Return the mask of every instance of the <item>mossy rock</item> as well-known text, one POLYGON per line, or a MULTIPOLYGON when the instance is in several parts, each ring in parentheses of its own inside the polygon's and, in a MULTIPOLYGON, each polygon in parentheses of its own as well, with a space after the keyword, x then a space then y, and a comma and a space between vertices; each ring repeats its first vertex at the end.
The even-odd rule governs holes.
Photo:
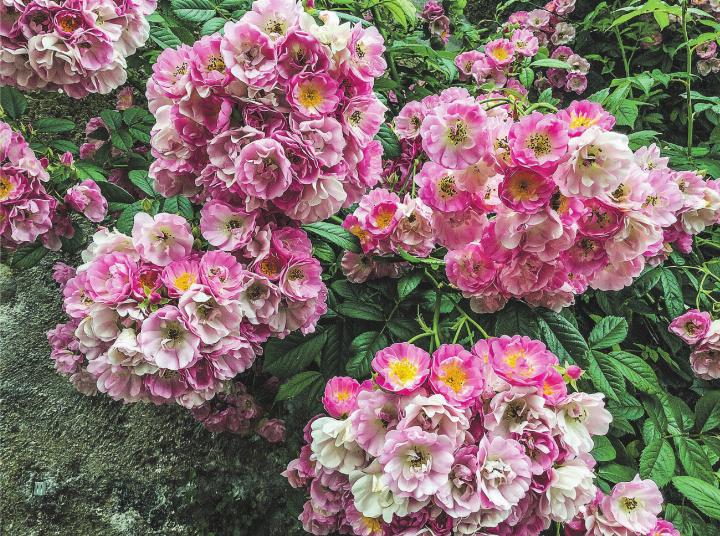
POLYGON ((298 451, 298 429, 286 445, 272 446, 260 439, 208 433, 180 406, 124 405, 103 395, 87 397, 77 393, 69 382, 54 371, 45 332, 64 320, 61 308, 61 295, 51 277, 51 266, 56 260, 73 261, 51 253, 35 268, 18 274, 0 266, 0 483, 0 534, 11 536, 71 535, 75 536, 198 535, 290 535, 302 532, 296 518, 300 510, 299 498, 279 474, 298 451), (292 506, 286 504, 291 496, 292 506))

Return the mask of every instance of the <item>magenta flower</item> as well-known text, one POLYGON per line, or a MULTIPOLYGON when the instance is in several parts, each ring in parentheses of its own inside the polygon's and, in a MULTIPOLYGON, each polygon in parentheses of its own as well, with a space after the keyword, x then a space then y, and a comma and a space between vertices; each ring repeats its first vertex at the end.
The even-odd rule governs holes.
POLYGON ((182 260, 190 253, 194 239, 190 231, 190 227, 185 219, 180 216, 166 213, 161 213, 154 216, 141 212, 135 215, 132 233, 133 242, 137 251, 143 259, 161 266, 166 266, 175 260, 182 260))
POLYGON ((490 361, 496 374, 504 379, 512 385, 519 386, 540 386, 547 372, 548 368, 558 364, 557 357, 548 351, 542 342, 530 339, 528 336, 515 336, 511 337, 503 336, 490 342, 490 361))
POLYGON ((369 144, 378 132, 384 120, 384 117, 387 107, 381 102, 372 94, 356 96, 350 99, 345 106, 342 112, 342 121, 344 126, 358 141, 361 145, 365 145, 369 144))
POLYGON ((485 113, 479 105, 472 101, 465 100, 447 104, 441 105, 430 112, 424 119, 420 129, 423 148, 431 159, 444 167, 452 169, 462 169, 475 163, 487 153, 489 143, 486 124, 487 118, 485 113))
POLYGON ((257 89, 272 89, 277 79, 277 74, 275 50, 269 37, 256 26, 246 21, 242 20, 238 22, 227 22, 224 29, 225 38, 220 45, 220 50, 225 65, 236 78, 247 85, 257 89))
POLYGON ((610 496, 610 509, 614 518, 623 526, 636 533, 647 534, 654 528, 658 521, 657 517, 662 508, 663 499, 657 486, 652 480, 642 480, 638 474, 632 481, 619 483, 614 486, 610 496))
POLYGON ((541 173, 552 173, 560 162, 566 157, 568 142, 567 126, 554 115, 545 115, 539 112, 533 112, 532 114, 521 119, 511 127, 508 139, 511 157, 516 165, 526 167, 541 173))
POLYGON ((89 220, 96 223, 100 222, 105 218, 108 209, 108 205, 97 184, 92 179, 87 179, 69 189, 65 195, 64 201, 73 209, 84 214, 89 220))
POLYGON ((240 294, 245 281, 247 272, 239 262, 229 253, 218 251, 210 251, 205 253, 200 261, 199 268, 199 274, 200 280, 208 289, 211 295, 221 303, 227 303, 236 299, 240 294))
POLYGON ((515 59, 515 48, 513 42, 507 39, 497 39, 487 43, 485 46, 485 53, 492 66, 498 69, 502 69, 511 64, 515 59))
POLYGON ((420 501, 427 500, 440 490, 447 482, 453 464, 453 443, 449 437, 423 431, 420 427, 411 427, 403 430, 394 430, 387 433, 383 450, 378 459, 383 468, 382 482, 387 486, 399 497, 410 497, 420 501))
POLYGON ((256 224, 256 212, 247 212, 218 200, 211 200, 202 207, 201 214, 200 229, 203 236, 210 244, 224 251, 234 251, 250 243, 256 224))
POLYGON ((377 352, 371 364, 374 371, 378 373, 376 380, 379 386, 389 391, 401 394, 408 394, 419 388, 430 374, 430 355, 423 350, 411 344, 405 343, 397 343, 377 352))
POLYGON ((313 258, 299 259, 290 261, 280 274, 279 286, 284 294, 295 300, 307 300, 317 296, 323 284, 321 279, 322 269, 319 261, 313 258))
POLYGON ((357 406, 357 396, 360 389, 360 384, 354 379, 347 377, 333 377, 327 382, 322 400, 323 405, 327 413, 331 416, 337 418, 347 417, 357 406))
POLYGON ((291 28, 283 38, 276 44, 278 73, 282 79, 287 80, 305 71, 312 72, 326 72, 330 64, 329 50, 313 36, 297 28, 291 28))
POLYGON ((532 57, 537 54, 539 47, 539 41, 531 31, 521 28, 515 30, 512 35, 511 39, 513 46, 515 52, 525 57, 532 57))
POLYGON ((315 119, 332 114, 338 106, 339 101, 338 90, 338 84, 328 74, 315 74, 307 72, 303 72, 292 77, 288 82, 288 90, 287 95, 288 101, 296 112, 309 119, 315 119))
POLYGON ((240 153, 236 162, 236 175, 235 179, 237 187, 246 194, 267 200, 279 197, 287 190, 291 183, 291 164, 285 154, 283 147, 278 141, 266 138, 252 142, 245 146, 240 153))
POLYGON ((360 24, 356 24, 353 30, 348 46, 350 53, 349 67, 352 73, 359 79, 366 82, 372 82, 374 78, 382 76, 387 67, 383 54, 385 50, 384 40, 377 28, 373 26, 365 28, 360 24))
POLYGON ((457 183, 456 172, 433 162, 426 162, 420 171, 415 177, 415 181, 420 187, 418 194, 421 200, 431 207, 444 212, 459 212, 469 207, 472 200, 471 194, 460 189, 457 183))
POLYGON ((143 352, 151 362, 161 368, 173 370, 180 370, 188 367, 197 359, 200 339, 197 335, 193 334, 178 307, 167 305, 154 312, 143 321, 138 338, 138 342, 143 352))
POLYGON ((497 266, 480 244, 471 243, 462 248, 450 250, 445 257, 446 267, 446 273, 451 284, 465 292, 472 293, 482 292, 492 285, 498 272, 497 266))
POLYGON ((240 322, 242 316, 238 304, 233 302, 228 302, 222 306, 202 286, 198 285, 192 287, 179 298, 178 307, 191 330, 197 335, 204 344, 211 345, 219 342, 225 337, 231 334, 240 322))
POLYGON ((696 309, 691 309, 682 315, 674 319, 669 326, 669 331, 673 333, 682 339, 689 345, 696 345, 706 336, 710 328, 712 322, 712 318, 710 314, 706 312, 702 312, 696 309))
POLYGON ((126 254, 120 253, 108 253, 95 258, 86 271, 87 295, 95 302, 111 305, 117 305, 129 298, 132 288, 133 280, 138 269, 138 263, 132 258, 126 254))
POLYGON ((531 476, 530 465, 530 459, 525 455, 524 450, 520 444, 513 440, 498 437, 492 438, 484 436, 479 443, 477 456, 478 462, 478 485, 483 508, 494 510, 507 510, 518 504, 529 488, 531 476))
POLYGON ((516 211, 524 213, 535 213, 548 203, 556 188, 555 183, 541 174, 530 169, 518 168, 505 176, 504 180, 500 183, 498 191, 500 198, 506 206, 516 211))

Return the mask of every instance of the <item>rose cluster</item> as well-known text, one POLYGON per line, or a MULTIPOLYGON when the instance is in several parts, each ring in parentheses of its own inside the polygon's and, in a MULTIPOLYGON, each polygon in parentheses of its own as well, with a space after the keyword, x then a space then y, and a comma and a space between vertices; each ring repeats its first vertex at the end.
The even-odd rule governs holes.
MULTIPOLYGON (((192 408, 191 413, 206 429, 212 432, 227 432, 243 436, 247 436, 254 432, 272 444, 285 441, 285 423, 281 419, 267 418, 263 417, 263 407, 247 390, 246 386, 238 381, 228 383, 224 391, 218 394, 210 400, 197 407, 192 408)), ((267 383, 261 387, 267 388, 267 383)))
MULTIPOLYGON (((361 383, 343 376, 329 380, 322 400, 327 414, 316 417, 305 428, 305 441, 298 459, 291 461, 284 473, 293 487, 308 489, 310 497, 300 517, 305 530, 314 534, 328 534, 335 531, 366 536, 430 533, 438 535, 465 534, 535 535, 549 527, 551 522, 568 523, 589 506, 596 496, 592 436, 607 434, 612 417, 604 407, 603 395, 569 391, 568 386, 583 373, 576 365, 564 368, 542 342, 519 336, 484 339, 468 351, 458 344, 441 344, 432 355, 410 343, 398 343, 377 352, 372 362, 374 378, 361 383)), ((657 486, 652 500, 643 504, 643 523, 659 514, 657 486)), ((654 486, 650 481, 642 481, 643 489, 654 486)), ((630 489, 624 496, 635 496, 630 489)))
POLYGON ((419 18, 425 22, 427 32, 431 38, 436 38, 445 45, 449 41, 451 33, 450 26, 450 20, 446 14, 443 5, 435 0, 428 0, 425 4, 419 18))
MULTIPOLYGON (((32 243, 39 239, 46 248, 58 251, 61 247, 61 237, 71 238, 75 232, 68 216, 68 209, 72 209, 84 214, 87 218, 94 222, 101 222, 107 213, 108 205, 96 183, 88 179, 73 186, 66 192, 63 203, 48 193, 44 184, 50 180, 47 159, 39 160, 21 134, 15 131, 7 124, 0 121, 0 237, 3 246, 12 249, 22 245, 32 243)), ((61 157, 61 165, 72 166, 72 155, 67 153, 61 157)))
POLYGON ((94 394, 97 390, 124 402, 177 403, 192 409, 225 390, 227 382, 251 366, 268 337, 283 337, 292 331, 312 332, 320 316, 326 312, 326 288, 321 280, 321 264, 311 257, 311 244, 306 234, 300 229, 272 224, 257 225, 253 218, 231 220, 225 231, 229 240, 242 240, 245 245, 230 252, 218 250, 197 251, 189 223, 178 215, 137 213, 130 236, 103 228, 94 235, 92 244, 83 252, 84 263, 76 271, 60 266, 55 277, 63 286, 64 310, 72 320, 47 333, 57 371, 69 377, 81 393, 94 394))
POLYGON ((396 194, 376 189, 362 199, 357 210, 343 224, 359 238, 365 253, 384 253, 401 248, 420 256, 429 251, 432 235, 437 245, 447 248, 446 271, 449 281, 463 292, 477 312, 499 311, 511 297, 556 310, 574 303, 574 297, 590 287, 601 290, 619 290, 631 284, 646 266, 661 263, 673 247, 686 254, 692 246, 692 235, 717 222, 720 211, 720 183, 687 171, 673 172, 655 145, 631 151, 627 136, 612 131, 615 119, 598 104, 579 100, 554 114, 536 112, 515 120, 505 105, 499 106, 485 95, 473 99, 465 89, 454 88, 406 105, 395 119, 395 129, 401 139, 418 139, 428 160, 414 177, 418 197, 406 196, 402 203, 396 194))
POLYGON ((67 0, 63 2, 14 0, 0 3, 0 33, 3 43, 0 52, 0 85, 12 85, 24 90, 62 90, 72 97, 79 99, 91 93, 108 93, 126 82, 126 59, 145 43, 149 36, 149 24, 146 17, 156 9, 156 0, 67 0))
POLYGON ((720 379, 720 320, 713 320, 708 312, 702 312, 696 309, 692 309, 673 320, 669 326, 669 331, 679 337, 687 344, 693 347, 690 357, 690 364, 695 374, 700 378, 706 380, 720 379))
POLYGON ((526 89, 517 78, 524 60, 534 58, 542 47, 548 48, 551 59, 559 60, 569 64, 569 68, 552 67, 548 69, 544 76, 534 80, 535 87, 541 90, 551 87, 568 92, 583 93, 587 86, 587 74, 590 68, 589 62, 566 45, 575 38, 575 28, 561 17, 573 11, 575 7, 575 0, 551 2, 545 9, 536 9, 529 12, 521 11, 513 13, 502 27, 502 36, 485 44, 484 51, 468 51, 460 54, 454 59, 462 78, 471 78, 481 85, 491 81, 497 87, 505 87, 526 93, 526 89))
POLYGON ((386 108, 373 93, 374 80, 386 70, 383 40, 376 28, 342 23, 335 12, 320 12, 320 25, 294 0, 258 0, 238 22, 227 22, 223 33, 204 37, 193 45, 165 50, 157 60, 147 87, 149 106, 158 121, 152 132, 152 152, 157 160, 149 167, 157 191, 166 196, 181 194, 192 196, 199 202, 215 199, 246 210, 261 208, 303 223, 320 221, 358 200, 362 193, 377 183, 381 167, 382 145, 373 137, 379 132, 386 108))

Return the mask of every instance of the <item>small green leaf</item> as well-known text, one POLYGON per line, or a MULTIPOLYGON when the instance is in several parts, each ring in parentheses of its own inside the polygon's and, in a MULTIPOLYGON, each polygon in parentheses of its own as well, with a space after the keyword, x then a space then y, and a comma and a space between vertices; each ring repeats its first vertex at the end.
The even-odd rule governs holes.
POLYGON ((557 59, 549 58, 534 60, 530 65, 530 67, 547 68, 555 68, 567 70, 571 70, 574 68, 568 62, 557 59))
POLYGON ((153 25, 150 31, 150 38, 162 49, 179 47, 183 43, 167 26, 153 25))
POLYGON ((370 331, 361 334, 354 338, 350 346, 350 352, 352 356, 346 365, 346 370, 349 375, 359 379, 366 378, 370 373, 370 364, 376 352, 386 347, 389 342, 387 337, 384 333, 376 331, 370 331))
POLYGON ((665 305, 667 311, 672 319, 682 314, 685 310, 685 305, 682 290, 676 276, 670 269, 662 268, 661 270, 660 281, 663 289, 665 305))
POLYGON ((720 427, 720 391, 708 391, 698 401, 695 407, 695 427, 700 429, 701 433, 709 432, 720 427))
POLYGON ((200 35, 210 35, 223 29, 227 21, 221 17, 214 17, 204 22, 200 30, 200 35))
POLYGON ((134 143, 133 138, 129 131, 124 128, 120 128, 122 129, 115 130, 111 132, 111 140, 113 147, 125 152, 131 151, 134 143))
POLYGON ((266 344, 264 349, 263 366, 264 370, 281 378, 285 378, 304 369, 314 360, 320 357, 327 338, 326 332, 319 332, 306 336, 294 332, 284 339, 272 339, 266 344))
POLYGON ((699 510, 704 514, 709 517, 716 520, 720 520, 720 490, 704 481, 688 476, 678 476, 672 479, 673 484, 681 494, 685 497, 699 510))
POLYGON ((398 158, 401 154, 401 148, 400 143, 395 133, 387 124, 383 123, 381 126, 376 138, 381 144, 383 148, 383 159, 389 159, 398 158))
POLYGON ((422 272, 418 271, 414 271, 406 274, 398 280, 398 284, 397 287, 399 299, 403 300, 413 292, 418 286, 422 280, 423 276, 422 272))
POLYGON ((314 384, 323 383, 323 377, 318 371, 305 371, 293 376, 280 386, 275 400, 278 401, 286 400, 295 397, 309 389, 314 384))
POLYGON ((343 316, 350 318, 363 320, 378 321, 383 322, 385 318, 382 308, 380 306, 370 303, 350 301, 346 301, 337 306, 337 312, 343 316))
POLYGON ((0 87, 0 104, 5 112, 13 119, 17 120, 23 115, 27 107, 27 101, 24 95, 15 88, 8 86, 0 87))
POLYGON ((79 180, 92 179, 99 183, 107 181, 102 169, 102 168, 90 162, 82 160, 75 162, 75 164, 79 180))
POLYGON ((628 332, 628 326, 627 322, 624 318, 612 316, 608 316, 600 320, 591 332, 588 338, 589 346, 594 349, 599 349, 608 348, 625 340, 628 332))
POLYGON ((647 445, 640 456, 639 469, 641 477, 651 479, 661 487, 665 486, 671 479, 675 472, 676 461, 672 446, 664 439, 659 437, 647 445))
POLYGON ((143 170, 133 170, 129 172, 129 179, 135 186, 146 194, 151 197, 155 197, 159 194, 154 190, 152 182, 148 175, 148 172, 143 170))
POLYGON ((594 459, 599 462, 606 462, 613 461, 616 457, 617 454, 615 449, 607 437, 603 436, 595 436, 593 439, 594 443, 594 447, 591 454, 594 459))
POLYGON ((213 4, 208 0, 172 0, 171 5, 174 13, 181 19, 190 22, 201 23, 213 18, 216 14, 216 10, 213 4))
POLYGON ((626 482, 632 480, 637 473, 635 469, 627 466, 612 463, 610 464, 600 466, 597 471, 598 476, 614 484, 621 482, 626 482))
POLYGON ((38 131, 44 133, 58 133, 70 131, 75 128, 75 124, 70 119, 48 118, 44 118, 38 120, 33 123, 33 127, 38 131))
POLYGON ((106 181, 98 181, 97 183, 101 191, 101 192, 108 202, 133 204, 135 202, 135 198, 131 194, 121 187, 106 181))
POLYGON ((674 440, 680 462, 688 475, 710 482, 716 480, 709 460, 701 445, 693 439, 681 436, 675 436, 674 440))
POLYGON ((80 148, 73 142, 68 140, 60 139, 50 140, 49 145, 50 147, 60 152, 68 152, 77 154, 80 148))
POLYGON ((520 73, 519 78, 520 82, 525 88, 529 89, 531 88, 535 78, 535 75, 533 69, 529 67, 524 67, 520 73))
POLYGON ((623 126, 634 127, 635 122, 639 114, 638 106, 635 102, 626 100, 620 103, 614 111, 614 114, 616 118, 616 124, 619 126, 623 126))
POLYGON ((338 225, 325 222, 314 223, 303 225, 303 229, 327 241, 340 247, 344 250, 351 251, 357 253, 361 252, 358 239, 342 227, 338 225))
POLYGON ((107 127, 111 131, 116 130, 122 127, 123 123, 123 118, 119 111, 106 109, 100 112, 100 116, 103 121, 107 127))
POLYGON ((131 234, 134 223, 135 215, 140 212, 143 212, 142 201, 136 201, 125 208, 117 219, 116 226, 119 231, 127 235, 131 234))
POLYGON ((44 258, 48 251, 49 250, 40 244, 31 244, 22 246, 13 252, 11 259, 10 266, 18 271, 26 270, 36 265, 44 258))

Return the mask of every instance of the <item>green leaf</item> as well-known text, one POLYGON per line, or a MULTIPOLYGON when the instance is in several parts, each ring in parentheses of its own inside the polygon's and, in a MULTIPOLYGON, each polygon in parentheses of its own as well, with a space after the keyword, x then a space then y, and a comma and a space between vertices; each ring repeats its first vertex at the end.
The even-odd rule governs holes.
POLYGON ((561 315, 552 311, 542 308, 535 310, 539 315, 541 320, 540 325, 542 334, 544 330, 543 323, 554 337, 549 340, 545 340, 550 350, 562 359, 582 362, 589 349, 588 345, 584 338, 577 328, 571 322, 561 315))
POLYGON ((599 462, 606 462, 613 461, 616 457, 617 454, 615 449, 607 437, 603 436, 595 436, 593 439, 594 443, 594 447, 591 454, 594 459, 599 462))
POLYGON ((661 268, 651 268, 643 273, 633 282, 632 287, 633 294, 636 296, 645 296, 657 285, 660 280, 661 274, 661 268))
POLYGON ((625 340, 628 332, 628 325, 626 320, 622 317, 608 316, 600 320, 591 332, 588 338, 589 346, 594 349, 599 349, 608 348, 625 340))
POLYGON ((314 384, 323 383, 324 379, 321 373, 316 371, 306 371, 295 375, 281 385, 276 396, 275 401, 281 401, 293 398, 309 389, 314 384))
POLYGON ((337 312, 343 316, 356 319, 385 322, 385 317, 382 308, 375 304, 356 301, 346 301, 337 306, 337 312))
POLYGON ((24 95, 15 88, 8 86, 0 87, 0 104, 7 115, 16 120, 20 118, 24 113, 27 107, 27 101, 24 95))
POLYGON ((639 465, 639 469, 641 477, 651 479, 661 487, 665 486, 670 480, 675 472, 676 461, 672 446, 664 439, 659 437, 646 446, 640 457, 639 465))
POLYGON ((672 319, 682 314, 685 310, 685 305, 682 290, 676 276, 670 269, 662 268, 660 279, 664 294, 665 308, 672 319))
POLYGON ((370 331, 358 335, 352 342, 350 346, 350 352, 352 356, 346 365, 346 371, 351 376, 360 379, 368 377, 370 373, 370 364, 376 352, 386 347, 389 343, 387 336, 384 333, 376 331, 370 331))
POLYGON ((313 256, 323 262, 333 264, 336 260, 336 256, 334 250, 327 243, 323 242, 313 243, 313 256))
POLYGON ((121 113, 116 110, 105 109, 100 112, 100 116, 103 121, 109 130, 112 131, 116 130, 122 127, 123 123, 123 119, 121 113))
POLYGON ((155 197, 159 194, 154 190, 152 182, 148 175, 148 172, 143 170, 133 170, 129 172, 129 180, 138 188, 146 194, 151 197, 155 197))
POLYGON ((131 234, 134 223, 134 218, 136 214, 143 211, 142 202, 140 201, 136 201, 125 208, 117 219, 116 226, 119 231, 127 235, 131 234))
POLYGON ((171 3, 173 11, 180 19, 190 22, 201 23, 213 18, 216 14, 216 10, 213 4, 208 0, 172 0, 171 3))
POLYGON ((194 211, 191 203, 187 197, 179 195, 166 199, 163 206, 163 211, 166 212, 178 214, 184 217, 185 219, 190 220, 194 217, 194 211))
POLYGON ((673 484, 681 494, 685 497, 699 510, 704 514, 709 517, 716 520, 720 520, 720 490, 717 488, 699 479, 687 476, 679 476, 672 479, 673 484))
POLYGON ((82 160, 75 162, 77 172, 79 180, 92 179, 99 183, 106 182, 106 178, 103 172, 102 168, 90 162, 82 160))
POLYGON ((683 436, 675 436, 674 440, 680 462, 688 475, 710 482, 716 480, 711 466, 707 456, 702 447, 697 441, 683 436))
POLYGON ((49 142, 49 146, 56 150, 60 152, 69 152, 77 154, 80 148, 73 142, 68 140, 60 139, 56 139, 49 142))
POLYGON ((623 126, 634 127, 635 122, 639 114, 638 106, 635 102, 626 100, 620 103, 617 107, 614 112, 616 119, 616 124, 619 126, 623 126))
POLYGON ((76 253, 84 248, 86 239, 84 231, 81 229, 77 223, 73 223, 74 233, 72 238, 61 237, 62 247, 62 251, 70 253, 76 253))
POLYGON ((519 302, 512 302, 496 314, 495 335, 506 335, 524 335, 536 337, 538 328, 537 323, 532 312, 527 305, 519 302))
POLYGON ((613 463, 600 466, 597 471, 598 476, 612 483, 626 482, 632 480, 636 474, 636 470, 630 467, 613 463))
POLYGON ((227 21, 221 17, 214 17, 204 22, 200 30, 200 34, 204 36, 206 35, 210 35, 223 29, 227 21))
POLYGON ((22 246, 15 250, 12 255, 10 265, 13 268, 20 271, 28 269, 36 265, 44 258, 48 251, 49 250, 40 244, 30 244, 28 245, 22 246))
POLYGON ((696 429, 700 429, 700 433, 705 433, 720 427, 720 391, 711 391, 705 393, 698 401, 695 407, 695 425, 696 429))
POLYGON ((121 187, 107 181, 99 181, 97 183, 104 197, 110 202, 131 204, 135 202, 135 198, 131 194, 121 187))
POLYGON ((619 397, 617 393, 621 392, 624 388, 624 381, 607 356, 597 351, 592 351, 587 353, 588 366, 586 370, 586 375, 597 389, 614 401, 619 402, 619 397))
POLYGON ((624 351, 610 352, 610 358, 613 359, 616 367, 636 388, 646 393, 655 394, 660 392, 659 383, 656 375, 652 368, 640 357, 624 351))
POLYGON ((303 229, 329 242, 338 246, 344 250, 351 251, 357 253, 361 252, 358 239, 341 226, 326 222, 315 223, 303 225, 303 229))
POLYGON ((162 49, 179 47, 183 42, 168 28, 166 26, 152 25, 150 32, 150 38, 162 49))
POLYGON ((402 151, 399 140, 394 132, 387 124, 383 123, 381 126, 376 138, 381 144, 383 148, 383 159, 391 159, 398 158, 401 154, 402 151))
POLYGON ((396 340, 405 341, 413 337, 418 331, 419 326, 415 318, 404 318, 396 315, 387 324, 388 329, 392 335, 396 337, 396 340))
POLYGON ((124 128, 120 128, 122 129, 115 130, 111 132, 111 141, 113 146, 118 149, 122 151, 127 152, 131 151, 133 146, 133 138, 128 130, 124 128))
POLYGON ((519 79, 521 83, 525 88, 530 89, 534 81, 535 77, 534 71, 529 67, 525 67, 520 71, 519 79))
POLYGON ((422 271, 414 271, 406 274, 398 280, 397 288, 399 299, 402 300, 411 294, 418 286, 422 280, 423 276, 422 271))
POLYGON ((320 357, 327 338, 326 332, 319 332, 306 336, 293 332, 284 339, 272 339, 265 345, 263 363, 264 370, 281 378, 285 378, 306 368, 314 360, 320 357))
POLYGON ((534 60, 530 65, 530 67, 547 68, 555 68, 569 70, 573 68, 568 62, 557 59, 549 58, 534 60))
POLYGON ((33 123, 33 127, 38 131, 44 133, 58 133, 70 131, 75 128, 75 123, 68 119, 50 118, 44 118, 38 120, 33 123))

